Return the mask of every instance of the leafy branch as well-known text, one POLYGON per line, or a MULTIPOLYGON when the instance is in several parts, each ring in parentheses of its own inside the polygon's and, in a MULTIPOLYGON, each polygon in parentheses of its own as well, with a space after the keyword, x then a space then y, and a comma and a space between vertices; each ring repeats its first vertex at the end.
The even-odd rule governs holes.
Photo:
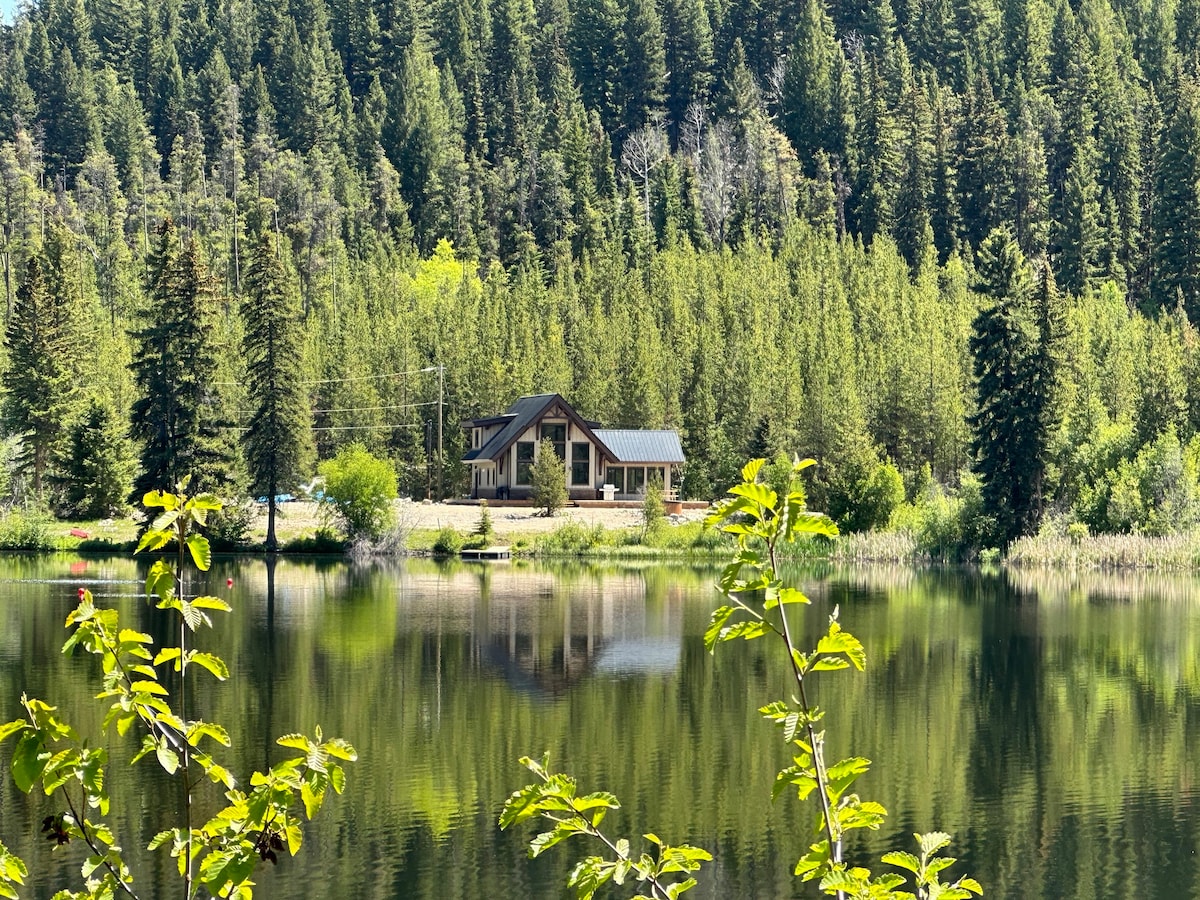
POLYGON ((708 851, 687 845, 671 846, 652 833, 643 837, 657 848, 656 853, 644 852, 636 857, 632 855, 630 842, 624 838, 613 840, 603 833, 599 826, 609 811, 620 808, 617 798, 609 792, 597 792, 579 796, 575 779, 567 774, 549 772, 549 758, 547 753, 539 762, 523 756, 520 761, 540 779, 513 793, 506 802, 498 821, 502 830, 538 817, 553 823, 552 829, 536 836, 530 843, 529 854, 531 859, 568 838, 581 835, 598 839, 605 847, 612 858, 591 855, 578 862, 568 878, 568 886, 576 889, 579 900, 590 900, 599 888, 611 881, 622 886, 630 876, 650 892, 636 894, 634 900, 674 900, 698 883, 692 876, 676 881, 678 875, 696 872, 703 863, 712 859, 708 851))
MULTIPOLYGON (((252 874, 261 861, 276 863, 282 849, 295 856, 303 841, 301 823, 317 814, 330 792, 341 794, 346 784, 343 764, 358 758, 353 746, 342 738, 325 739, 318 725, 314 738, 295 733, 278 738, 277 745, 300 753, 250 777, 248 794, 209 749, 213 743, 227 749, 232 743, 225 727, 186 716, 187 674, 193 664, 222 682, 231 676, 221 657, 189 647, 188 636, 203 626, 212 627, 211 612, 230 612, 230 604, 214 596, 186 597, 183 575, 187 558, 202 572, 212 564, 208 540, 196 530, 221 503, 211 495, 188 496, 181 491, 177 494, 154 491, 144 497, 146 507, 163 509, 142 538, 136 552, 160 550, 175 542, 177 566, 159 558, 150 566, 145 591, 158 608, 178 614, 178 644, 153 653, 151 636, 120 626, 117 610, 97 608, 90 592, 80 588, 78 605, 66 618, 69 634, 62 651, 69 654, 77 647, 101 658, 101 690, 96 698, 111 701, 102 725, 124 737, 136 724, 144 734, 131 764, 152 755, 167 774, 180 779, 184 824, 156 834, 148 849, 166 848, 177 861, 185 900, 193 900, 202 885, 211 896, 247 900, 253 896, 252 874), (227 805, 201 826, 191 821, 194 791, 207 779, 223 788, 227 805), (179 674, 178 711, 170 706, 171 693, 159 678, 163 666, 179 674)), ((16 736, 11 766, 15 784, 27 794, 39 783, 46 796, 59 795, 67 809, 44 820, 43 828, 56 850, 78 838, 92 851, 82 868, 84 892, 60 891, 55 897, 112 900, 118 893, 139 900, 121 850, 110 827, 102 820, 109 814, 105 750, 92 748, 45 701, 22 697, 26 717, 0 726, 0 741, 16 736), (89 820, 86 811, 95 809, 101 820, 89 820), (70 792, 78 784, 78 800, 70 792)), ((14 897, 27 874, 24 863, 0 844, 0 898, 14 897)))
POLYGON ((983 892, 972 877, 943 885, 937 875, 955 860, 934 855, 950 841, 945 834, 916 835, 922 854, 888 853, 882 860, 916 874, 917 895, 895 890, 907 882, 905 877, 891 872, 872 880, 869 869, 847 866, 844 860, 845 833, 857 829, 878 830, 887 815, 886 808, 849 790, 870 767, 870 760, 851 756, 829 765, 825 756, 825 731, 817 729, 826 713, 809 700, 809 686, 816 674, 846 669, 865 670, 867 652, 859 640, 841 627, 836 607, 816 647, 806 653, 796 646, 787 614, 788 606, 810 603, 809 598, 778 576, 780 547, 817 536, 836 537, 837 527, 826 515, 808 511, 801 474, 815 462, 795 459, 786 473, 773 473, 787 485, 783 496, 760 478, 766 461, 757 458, 742 468, 742 482, 729 490, 730 497, 714 505, 705 523, 735 537, 737 547, 733 559, 723 570, 717 587, 728 602, 714 610, 704 640, 711 653, 719 643, 774 635, 783 643, 796 689, 790 703, 778 700, 759 708, 763 716, 781 727, 785 740, 796 748, 792 764, 779 771, 772 791, 775 798, 791 786, 801 801, 816 793, 820 808, 818 831, 824 838, 810 846, 793 871, 805 881, 820 878, 820 890, 844 898, 909 898, 955 900, 983 892))

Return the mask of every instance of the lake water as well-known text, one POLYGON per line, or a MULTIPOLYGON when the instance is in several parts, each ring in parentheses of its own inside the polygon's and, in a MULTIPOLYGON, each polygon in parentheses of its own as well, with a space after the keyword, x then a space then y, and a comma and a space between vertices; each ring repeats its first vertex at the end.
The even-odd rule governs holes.
MULTIPOLYGON (((714 853, 691 898, 817 897, 789 873, 811 838, 815 809, 792 798, 769 802, 774 773, 790 760, 776 730, 759 718, 757 707, 788 692, 781 659, 766 641, 725 645, 710 657, 701 639, 715 600, 712 572, 661 566, 438 565, 421 561, 366 567, 284 560, 270 574, 261 559, 218 560, 201 588, 230 598, 237 611, 200 640, 228 661, 235 679, 195 692, 205 718, 231 728, 238 772, 281 758, 273 737, 319 724, 356 744, 361 760, 349 768, 349 787, 309 828, 301 855, 258 872, 261 897, 533 900, 563 897, 569 863, 593 848, 568 843, 531 862, 524 851, 534 828, 502 835, 494 823, 506 795, 528 781, 517 757, 550 751, 553 765, 578 776, 582 788, 613 790, 625 806, 605 822, 614 834, 655 833, 714 853)), ((828 710, 832 754, 858 753, 875 761, 858 789, 891 810, 886 828, 853 846, 855 858, 868 863, 889 848, 911 848, 910 832, 937 828, 954 834, 955 871, 976 875, 992 898, 1200 897, 1200 605, 1196 579, 936 573, 883 569, 799 575, 815 603, 803 616, 811 638, 833 606, 869 649, 868 672, 822 676, 815 701, 828 710)), ((59 654, 78 585, 122 610, 123 622, 165 639, 167 620, 139 600, 142 570, 130 560, 0 557, 0 722, 18 717, 21 690, 58 704, 86 731, 98 733, 92 658, 59 654)), ((43 797, 23 798, 5 772, 0 788, 0 837, 28 862, 37 879, 25 896, 47 897, 76 871, 83 855, 74 845, 51 854, 38 833, 42 817, 57 810, 43 797)), ((116 793, 114 818, 124 847, 139 848, 173 816, 173 795, 151 761, 142 761, 139 782, 116 793)), ((142 898, 177 896, 161 862, 139 871, 142 898)), ((124 740, 108 738, 114 756, 125 753, 124 740)))

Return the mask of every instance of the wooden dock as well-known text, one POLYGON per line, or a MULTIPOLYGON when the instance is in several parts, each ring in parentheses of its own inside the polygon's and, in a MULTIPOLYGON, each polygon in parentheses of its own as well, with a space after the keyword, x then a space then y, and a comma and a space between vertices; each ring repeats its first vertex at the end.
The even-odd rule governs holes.
POLYGON ((490 547, 478 549, 464 549, 460 551, 460 555, 463 560, 506 560, 511 559, 511 548, 508 546, 490 546, 490 547))

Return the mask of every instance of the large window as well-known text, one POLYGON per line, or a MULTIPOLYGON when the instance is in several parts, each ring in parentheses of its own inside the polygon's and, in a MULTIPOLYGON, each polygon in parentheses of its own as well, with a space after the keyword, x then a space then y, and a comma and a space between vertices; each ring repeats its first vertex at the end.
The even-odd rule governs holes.
POLYGON ((530 485, 530 473, 533 465, 535 444, 531 442, 521 441, 516 443, 516 455, 515 484, 520 485, 530 485))
POLYGON ((606 470, 605 478, 607 484, 613 485, 616 489, 616 493, 621 494, 625 493, 625 469, 622 467, 617 467, 609 466, 606 470))
POLYGON ((644 492, 645 488, 645 468, 641 467, 632 467, 628 468, 627 491, 630 494, 640 494, 644 492))
POLYGON ((571 485, 576 486, 585 486, 589 484, 590 468, 590 445, 586 443, 573 443, 571 451, 571 485))
POLYGON ((540 430, 540 439, 553 442, 556 455, 560 461, 566 462, 566 423, 542 423, 540 430))

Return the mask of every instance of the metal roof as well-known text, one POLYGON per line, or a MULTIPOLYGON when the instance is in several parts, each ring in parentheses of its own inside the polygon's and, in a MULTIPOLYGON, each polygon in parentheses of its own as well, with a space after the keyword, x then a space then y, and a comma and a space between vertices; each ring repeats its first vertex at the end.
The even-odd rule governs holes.
POLYGON ((613 455, 602 438, 598 438, 590 423, 582 419, 559 394, 551 393, 518 398, 501 416, 479 421, 498 421, 508 418, 507 423, 478 450, 471 450, 464 458, 464 462, 479 459, 496 459, 505 452, 525 429, 534 423, 556 403, 560 404, 569 417, 584 429, 585 434, 594 439, 600 453, 608 457, 613 455))
POLYGON ((619 463, 684 463, 685 459, 677 432, 670 430, 597 429, 593 432, 616 456, 619 463))

